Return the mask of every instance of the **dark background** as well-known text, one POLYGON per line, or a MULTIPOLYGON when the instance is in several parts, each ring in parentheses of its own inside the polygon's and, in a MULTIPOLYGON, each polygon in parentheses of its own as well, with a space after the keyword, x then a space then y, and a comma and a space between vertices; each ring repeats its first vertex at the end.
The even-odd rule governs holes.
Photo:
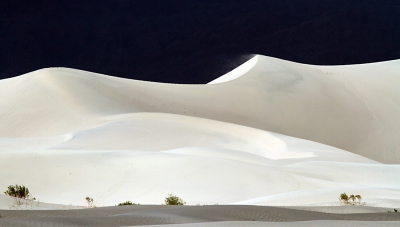
POLYGON ((6 78, 15 76, 45 67, 69 67, 121 77, 151 81, 181 83, 206 83, 232 69, 251 57, 251 54, 260 54, 303 63, 330 65, 364 63, 396 59, 400 59, 400 0, 382 0, 378 1, 366 0, 235 0, 99 0, 95 1, 83 0, 33 0, 29 1, 13 0, 1 0, 0 8, 0 78, 6 78))

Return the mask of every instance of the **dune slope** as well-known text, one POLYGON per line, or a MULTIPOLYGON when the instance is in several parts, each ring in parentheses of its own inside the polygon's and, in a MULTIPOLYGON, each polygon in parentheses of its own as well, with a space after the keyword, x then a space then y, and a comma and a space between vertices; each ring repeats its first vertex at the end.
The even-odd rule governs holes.
POLYGON ((199 117, 238 124, 319 142, 346 150, 384 163, 400 163, 400 155, 395 148, 399 145, 395 135, 399 134, 400 127, 397 118, 400 112, 400 91, 395 87, 400 81, 400 61, 392 61, 372 64, 343 66, 319 66, 305 65, 257 55, 247 63, 237 69, 233 77, 231 72, 228 78, 238 78, 227 82, 204 85, 185 85, 165 84, 128 80, 71 69, 55 68, 40 70, 22 76, 1 81, 0 86, 1 107, 0 116, 0 137, 48 137, 88 128, 107 121, 102 118, 113 115, 142 112, 157 112, 199 117))
MULTIPOLYGON (((379 207, 394 207, 400 202, 400 165, 388 165, 380 163, 399 163, 399 154, 396 150, 397 119, 399 92, 395 88, 400 61, 362 65, 329 67, 304 65, 261 56, 257 56, 244 65, 207 85, 187 85, 165 84, 130 80, 65 68, 43 69, 17 77, 0 81, 0 166, 7 171, 0 171, 0 189, 14 183, 27 185, 35 197, 46 203, 85 206, 85 196, 93 197, 97 206, 114 205, 127 200, 144 204, 160 204, 169 193, 180 195, 188 204, 238 204, 288 206, 339 206, 339 193, 362 194, 367 205, 379 207)), ((1 209, 13 208, 12 200, 2 199, 1 209)))

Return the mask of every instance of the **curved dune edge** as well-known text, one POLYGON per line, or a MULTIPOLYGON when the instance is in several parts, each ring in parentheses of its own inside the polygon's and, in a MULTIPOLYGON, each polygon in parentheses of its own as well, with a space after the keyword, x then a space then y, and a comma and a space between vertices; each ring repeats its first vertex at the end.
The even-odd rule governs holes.
POLYGON ((259 56, 257 55, 256 55, 238 67, 233 70, 214 80, 213 80, 207 84, 215 84, 222 83, 226 82, 231 81, 238 78, 242 76, 248 72, 257 64, 259 56))
MULTIPOLYGON (((366 205, 377 207, 394 207, 400 202, 399 165, 388 165, 380 163, 398 163, 400 154, 395 150, 399 108, 395 104, 400 102, 399 90, 395 89, 400 61, 348 66, 310 66, 257 55, 240 69, 213 84, 201 85, 181 85, 154 83, 117 78, 73 69, 55 68, 40 70, 17 77, 0 81, 0 166, 8 171, 0 171, 0 189, 14 183, 27 185, 34 195, 44 203, 85 206, 85 196, 93 197, 97 206, 111 206, 127 200, 143 204, 160 204, 169 193, 180 195, 188 204, 236 204, 278 206, 339 206, 339 193, 362 194, 366 205), (326 145, 310 141, 323 141, 326 145), (334 147, 349 148, 348 151, 334 147)), ((0 208, 13 209, 9 199, 0 199, 0 208)))

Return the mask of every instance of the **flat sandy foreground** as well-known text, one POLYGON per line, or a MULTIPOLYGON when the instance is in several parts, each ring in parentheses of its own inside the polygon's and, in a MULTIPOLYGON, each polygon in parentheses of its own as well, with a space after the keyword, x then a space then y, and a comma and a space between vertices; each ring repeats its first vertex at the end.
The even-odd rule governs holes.
POLYGON ((0 192, 5 191, 9 185, 24 184, 36 199, 27 205, 17 205, 11 197, 0 194, 0 226, 116 226, 170 224, 181 224, 185 226, 266 226, 317 226, 400 226, 398 213, 387 213, 400 208, 400 101, 400 60, 360 65, 336 66, 318 66, 301 64, 258 55, 239 67, 208 84, 196 85, 167 84, 130 80, 73 69, 61 68, 44 69, 0 81, 0 192), (170 193, 181 197, 188 206, 178 207, 160 206, 170 193), (363 196, 354 206, 344 205, 337 199, 342 192, 363 196), (123 207, 114 206, 125 201, 142 204, 160 204, 123 207), (97 208, 85 209, 87 196, 92 197, 97 208))
MULTIPOLYGON (((280 227, 311 226, 334 227, 377 226, 400 226, 400 213, 364 213, 342 214, 325 213, 284 208, 260 206, 228 205, 194 206, 159 206, 141 205, 139 206, 108 207, 77 210, 51 211, 1 211, 3 218, 0 219, 0 226, 5 226, 9 227, 18 226, 72 226, 96 226, 100 227, 123 226, 149 226, 153 225, 158 226, 179 227, 194 226, 192 227, 215 226, 219 227, 230 226, 265 226, 280 227)), ((347 212, 364 212, 367 210, 373 211, 371 208, 350 207, 347 212)), ((378 209, 376 212, 384 211, 378 209)))

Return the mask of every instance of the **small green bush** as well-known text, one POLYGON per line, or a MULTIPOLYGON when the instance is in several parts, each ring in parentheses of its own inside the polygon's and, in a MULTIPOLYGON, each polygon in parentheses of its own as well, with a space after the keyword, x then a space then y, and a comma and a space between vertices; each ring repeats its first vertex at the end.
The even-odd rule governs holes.
POLYGON ((24 203, 27 205, 31 203, 32 196, 31 195, 28 188, 22 185, 17 185, 17 184, 15 185, 10 185, 4 193, 9 196, 14 197, 15 200, 15 204, 18 206, 22 205, 24 203))
POLYGON ((88 204, 89 209, 91 207, 93 207, 93 198, 89 197, 86 197, 85 199, 88 204))
POLYGON ((186 204, 182 199, 174 195, 170 194, 169 195, 169 196, 165 198, 165 205, 182 205, 186 204))
POLYGON ((4 193, 9 196, 15 197, 21 199, 26 199, 30 197, 29 189, 26 187, 22 185, 10 185, 6 191, 4 193))
POLYGON ((356 195, 351 194, 349 197, 349 199, 353 200, 352 201, 352 205, 354 205, 356 197, 354 196, 356 195))
POLYGON ((362 196, 360 195, 356 195, 354 196, 358 199, 359 203, 360 205, 361 203, 362 196))
POLYGON ((349 202, 349 198, 350 199, 348 195, 346 193, 342 193, 339 198, 340 201, 346 204, 350 203, 349 202))
POLYGON ((118 206, 131 205, 139 205, 141 204, 132 203, 131 201, 127 201, 123 203, 119 203, 118 206))

